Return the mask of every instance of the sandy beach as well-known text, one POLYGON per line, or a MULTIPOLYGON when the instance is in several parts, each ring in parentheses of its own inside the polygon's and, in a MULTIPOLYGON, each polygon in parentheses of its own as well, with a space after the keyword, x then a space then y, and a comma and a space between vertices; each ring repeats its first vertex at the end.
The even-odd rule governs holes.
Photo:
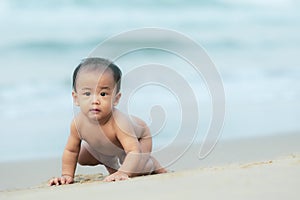
POLYGON ((212 153, 206 158, 202 160, 198 159, 199 146, 195 145, 190 148, 179 160, 169 167, 170 173, 133 178, 127 181, 109 183, 105 183, 101 181, 106 174, 103 167, 78 167, 77 174, 76 183, 71 185, 54 187, 46 187, 46 181, 53 176, 60 174, 60 159, 55 159, 18 163, 2 163, 0 168, 1 176, 1 186, 0 199, 60 199, 64 198, 71 199, 80 199, 90 197, 95 197, 113 199, 121 198, 126 199, 151 199, 155 198, 164 199, 273 199, 299 199, 300 195, 299 189, 300 181, 300 135, 297 133, 290 134, 280 134, 277 136, 227 141, 220 141, 212 153))

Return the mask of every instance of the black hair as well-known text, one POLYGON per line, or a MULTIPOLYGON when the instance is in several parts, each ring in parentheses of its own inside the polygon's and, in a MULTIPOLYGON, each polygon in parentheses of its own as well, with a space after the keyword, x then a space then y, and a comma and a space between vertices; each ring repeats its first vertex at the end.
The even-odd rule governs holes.
POLYGON ((72 82, 73 89, 76 93, 76 81, 78 74, 79 70, 80 70, 84 67, 90 65, 88 66, 92 66, 96 69, 100 69, 99 68, 103 69, 104 68, 111 69, 113 73, 114 80, 117 86, 116 89, 117 94, 120 90, 121 85, 121 81, 122 73, 119 67, 111 61, 110 60, 98 57, 89 57, 91 58, 86 58, 82 60, 80 64, 76 67, 73 73, 73 84, 72 82))

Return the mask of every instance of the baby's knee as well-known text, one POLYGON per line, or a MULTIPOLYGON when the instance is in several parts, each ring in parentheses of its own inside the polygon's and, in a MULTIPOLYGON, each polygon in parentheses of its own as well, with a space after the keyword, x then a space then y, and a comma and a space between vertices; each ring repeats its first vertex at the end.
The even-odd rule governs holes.
POLYGON ((82 165, 83 166, 88 165, 88 164, 85 159, 81 159, 79 156, 78 160, 78 164, 82 165))
POLYGON ((82 158, 84 157, 79 157, 78 160, 78 164, 82 165, 83 166, 93 166, 101 164, 99 161, 93 158, 92 159, 82 158))
POLYGON ((86 160, 78 159, 78 164, 82 165, 83 166, 87 165, 87 162, 84 161, 86 160))

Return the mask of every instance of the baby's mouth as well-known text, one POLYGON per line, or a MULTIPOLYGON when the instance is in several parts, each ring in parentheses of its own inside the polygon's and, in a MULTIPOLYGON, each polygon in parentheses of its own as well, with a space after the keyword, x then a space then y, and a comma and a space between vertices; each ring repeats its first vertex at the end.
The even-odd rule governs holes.
POLYGON ((90 112, 94 113, 98 113, 102 111, 99 109, 95 109, 97 108, 93 109, 90 109, 90 112))

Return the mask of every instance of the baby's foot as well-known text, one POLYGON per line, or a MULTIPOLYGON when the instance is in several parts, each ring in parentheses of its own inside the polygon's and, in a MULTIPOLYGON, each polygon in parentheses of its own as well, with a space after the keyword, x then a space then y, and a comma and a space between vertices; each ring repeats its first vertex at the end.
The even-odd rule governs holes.
POLYGON ((164 173, 168 173, 168 172, 165 168, 161 167, 159 168, 158 168, 152 172, 154 173, 152 174, 159 174, 164 173))
POLYGON ((165 168, 161 166, 157 160, 153 158, 152 160, 153 160, 154 165, 154 169, 152 173, 152 174, 156 174, 167 173, 168 172, 165 168))

